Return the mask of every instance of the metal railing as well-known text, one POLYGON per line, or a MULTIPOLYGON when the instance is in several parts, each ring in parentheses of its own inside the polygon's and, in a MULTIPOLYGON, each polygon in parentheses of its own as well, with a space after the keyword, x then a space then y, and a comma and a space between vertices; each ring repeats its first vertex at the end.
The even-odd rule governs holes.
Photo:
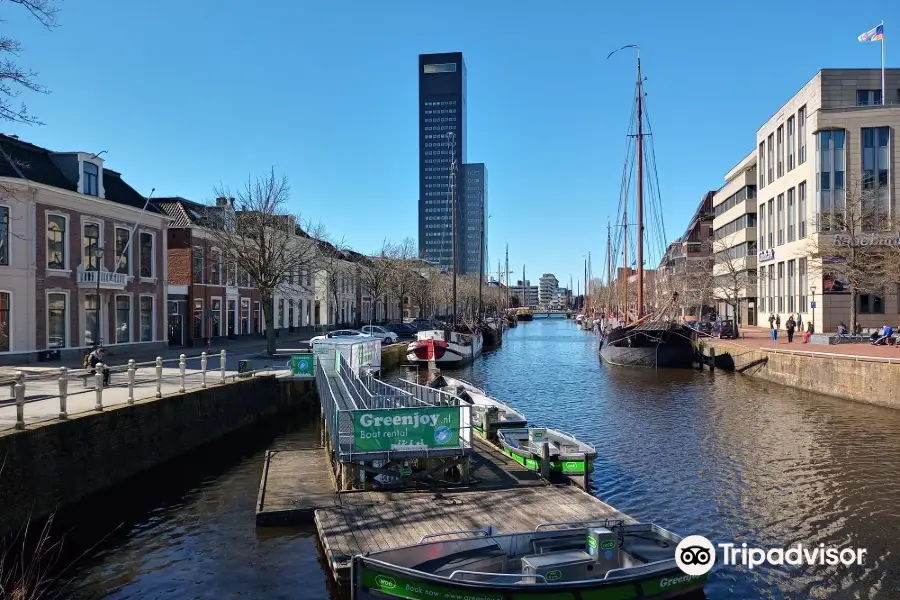
POLYGON ((761 351, 776 354, 787 354, 803 356, 826 358, 831 358, 839 360, 848 360, 856 362, 876 362, 890 364, 900 364, 900 356, 895 358, 891 357, 883 357, 864 355, 843 354, 837 353, 782 349, 774 347, 763 347, 757 348, 761 351))
MULTIPOLYGON (((226 370, 227 353, 223 350, 217 354, 181 355, 175 359, 163 359, 159 356, 153 361, 139 363, 132 359, 123 365, 110 365, 99 363, 94 367, 85 369, 71 369, 64 367, 44 374, 26 375, 24 371, 17 371, 9 378, 0 377, 0 385, 9 386, 9 397, 15 407, 14 427, 21 430, 26 427, 26 405, 42 403, 43 414, 32 420, 67 419, 70 414, 103 410, 105 406, 117 404, 133 404, 139 400, 162 397, 167 394, 182 393, 190 389, 202 389, 212 385, 220 385, 244 377, 251 377, 261 373, 272 373, 277 370, 268 365, 264 368, 239 373, 226 370), (46 403, 58 399, 59 410, 54 418, 46 403), (209 358, 219 358, 219 367, 209 368, 209 358), (199 368, 189 368, 187 362, 199 359, 199 368), (82 388, 70 389, 70 382, 82 382, 82 388), (93 395, 93 405, 80 401, 93 395), (70 400, 81 405, 70 411, 70 400), (109 373, 109 382, 104 386, 104 371, 109 373), (28 398, 29 390, 37 393, 28 398), (116 390, 127 390, 124 396, 116 390), (124 373, 125 381, 120 380, 124 373)), ((0 411, 9 406, 9 402, 0 402, 0 411)))

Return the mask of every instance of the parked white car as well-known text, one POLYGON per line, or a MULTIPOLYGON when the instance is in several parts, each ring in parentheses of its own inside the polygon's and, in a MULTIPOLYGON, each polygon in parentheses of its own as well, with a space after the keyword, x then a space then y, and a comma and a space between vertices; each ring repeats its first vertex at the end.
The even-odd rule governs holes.
POLYGON ((315 336, 310 339, 310 343, 334 338, 351 340, 357 338, 361 340, 370 339, 374 336, 363 333, 357 330, 349 329, 343 329, 341 330, 335 330, 322 335, 315 336))
POLYGON ((363 334, 382 339, 383 344, 388 344, 397 343, 399 340, 399 336, 397 333, 387 330, 380 326, 363 326, 361 330, 363 334))

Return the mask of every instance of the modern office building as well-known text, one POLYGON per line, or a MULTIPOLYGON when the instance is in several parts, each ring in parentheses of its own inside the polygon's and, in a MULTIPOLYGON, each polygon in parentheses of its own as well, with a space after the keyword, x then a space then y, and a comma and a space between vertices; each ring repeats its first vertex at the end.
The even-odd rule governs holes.
POLYGON ((464 164, 461 173, 460 199, 463 221, 457 225, 465 230, 462 232, 463 240, 460 253, 459 272, 477 276, 481 263, 481 255, 485 257, 485 271, 489 271, 491 265, 487 262, 488 222, 486 218, 487 212, 487 171, 483 163, 464 164), (481 244, 481 230, 484 226, 483 248, 481 244))
MULTIPOLYGON (((900 156, 892 142, 900 127, 900 69, 888 69, 885 74, 885 101, 882 105, 882 73, 880 69, 823 69, 808 82, 757 131, 758 305, 760 320, 771 314, 780 315, 783 324, 788 314, 801 314, 805 323, 813 323, 817 332, 835 331, 841 321, 849 326, 851 296, 847 284, 815 249, 837 234, 826 229, 857 198, 869 198, 891 219, 895 221, 899 188, 895 174, 900 166, 900 156)), ((886 281, 884 294, 859 293, 855 310, 861 327, 876 327, 895 322, 898 311, 896 285, 886 281)), ((875 245, 895 245, 898 238, 865 231, 875 245)))
POLYGON ((539 303, 544 306, 549 305, 557 301, 558 297, 559 282, 555 275, 551 273, 544 273, 539 279, 539 303))
POLYGON ((463 165, 466 161, 466 70, 461 52, 418 55, 419 93, 419 251, 420 257, 443 268, 450 268, 452 261, 452 226, 450 180, 451 167, 454 157, 459 167, 457 171, 458 214, 457 240, 458 248, 464 248, 466 227, 461 226, 464 215, 465 178, 463 165))
POLYGON ((725 318, 735 319, 739 325, 756 325, 758 321, 756 296, 757 284, 757 203, 756 199, 757 173, 757 154, 753 151, 725 175, 725 183, 713 196, 713 271, 717 314, 725 318))
POLYGON ((518 280, 517 283, 509 288, 510 296, 516 298, 520 306, 523 305, 523 298, 524 300, 524 306, 538 306, 539 298, 539 287, 530 285, 530 280, 525 280, 523 285, 523 280, 518 280))

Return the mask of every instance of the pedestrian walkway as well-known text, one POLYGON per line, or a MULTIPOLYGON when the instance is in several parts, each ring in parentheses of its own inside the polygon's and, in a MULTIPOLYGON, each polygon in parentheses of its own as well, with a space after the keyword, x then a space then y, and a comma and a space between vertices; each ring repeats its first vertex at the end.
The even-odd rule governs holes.
POLYGON ((891 359, 900 362, 900 346, 874 346, 867 342, 859 343, 843 343, 835 345, 811 344, 802 342, 802 333, 796 332, 793 343, 788 343, 786 331, 782 328, 778 333, 778 340, 773 343, 770 339, 770 330, 766 327, 745 326, 740 329, 741 338, 737 340, 715 340, 715 346, 731 346, 747 350, 758 350, 773 349, 777 351, 787 351, 841 355, 852 357, 879 359, 891 359))

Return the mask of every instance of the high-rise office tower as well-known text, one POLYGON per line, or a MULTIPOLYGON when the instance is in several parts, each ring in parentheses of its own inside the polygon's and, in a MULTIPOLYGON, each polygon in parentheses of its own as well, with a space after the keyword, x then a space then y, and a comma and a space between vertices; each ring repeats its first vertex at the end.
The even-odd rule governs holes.
POLYGON ((484 163, 463 164, 461 193, 463 221, 465 230, 462 234, 463 238, 461 249, 461 256, 465 258, 460 264, 460 272, 478 276, 483 254, 485 262, 485 270, 489 269, 487 262, 487 241, 488 237, 487 222, 487 172, 484 163), (483 248, 481 247, 481 229, 484 225, 483 248))
POLYGON ((466 156, 466 70, 461 52, 419 55, 419 256, 443 268, 450 268, 452 263, 452 225, 450 179, 451 167, 454 157, 458 165, 456 178, 457 192, 457 236, 458 264, 460 272, 464 272, 466 261, 464 253, 466 228, 464 205, 466 193, 464 167, 466 156))

